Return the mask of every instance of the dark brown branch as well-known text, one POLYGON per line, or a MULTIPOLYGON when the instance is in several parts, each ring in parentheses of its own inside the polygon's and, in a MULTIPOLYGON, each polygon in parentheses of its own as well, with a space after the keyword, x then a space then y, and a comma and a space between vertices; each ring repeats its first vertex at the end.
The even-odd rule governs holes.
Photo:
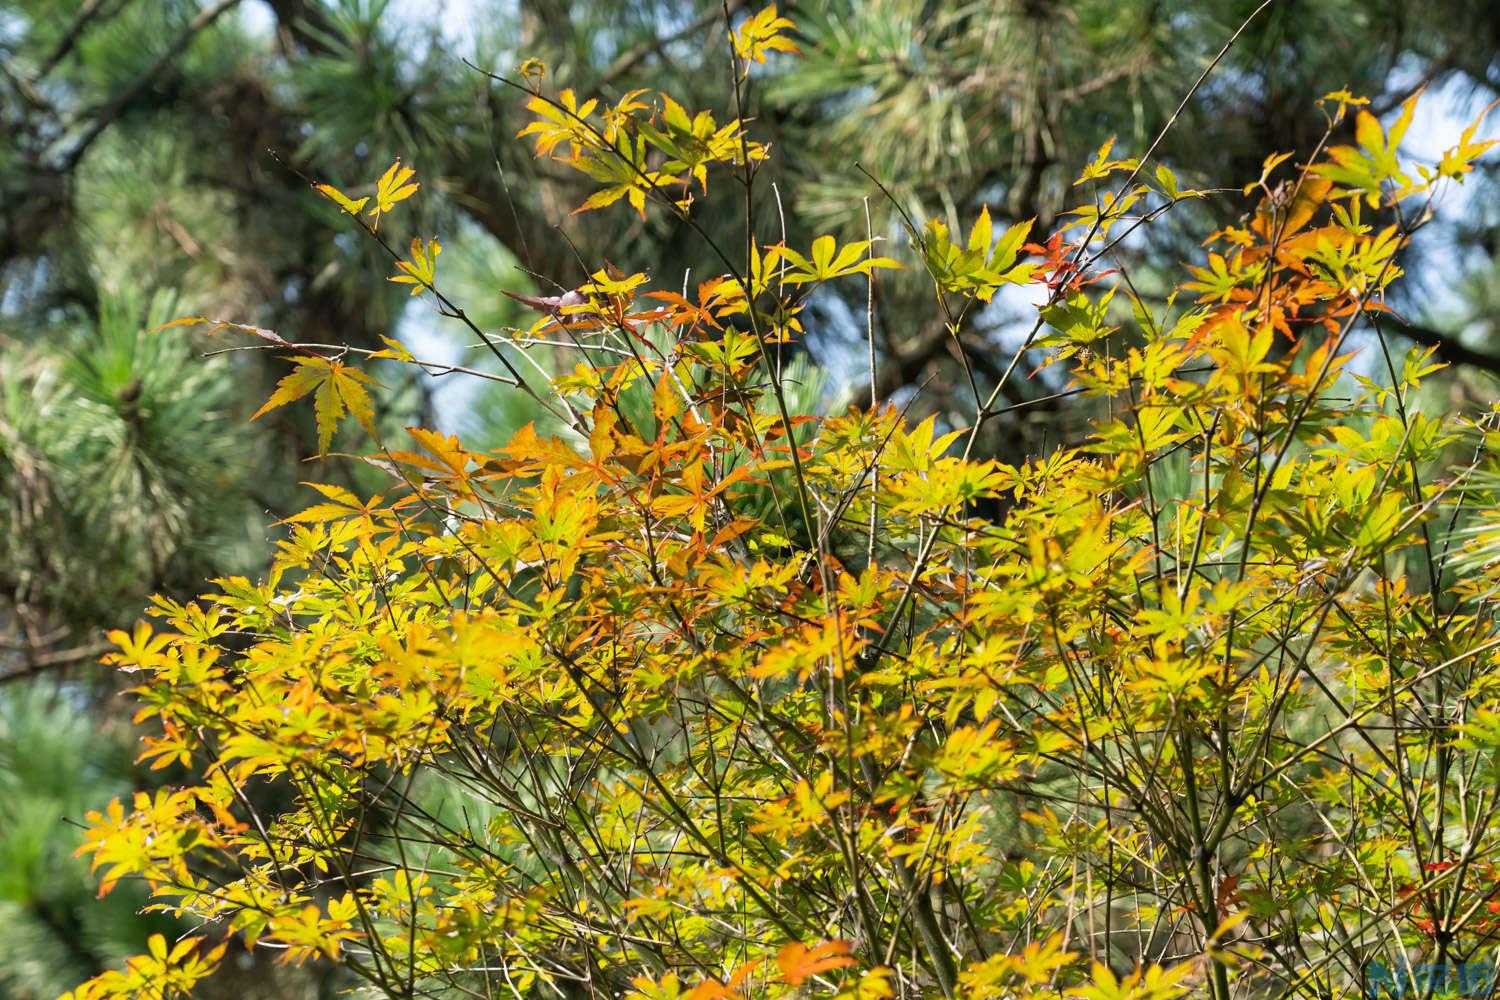
POLYGON ((16 669, 0 674, 0 685, 45 672, 53 668, 95 658, 113 648, 113 644, 106 642, 97 642, 62 650, 53 650, 45 653, 28 651, 24 655, 24 664, 16 669))
POLYGON ((90 113, 92 120, 82 136, 64 158, 61 168, 62 173, 70 172, 79 162, 88 149, 110 125, 114 123, 137 97, 176 62, 195 37, 227 11, 238 5, 241 0, 219 0, 215 4, 200 11, 170 45, 158 55, 155 61, 116 96, 90 113))
MULTIPOLYGON (((667 46, 702 31, 724 15, 724 10, 717 6, 711 6, 701 14, 675 33, 653 39, 622 54, 613 61, 600 78, 600 85, 606 87, 621 76, 633 70, 640 62, 661 51, 667 46)), ((748 0, 731 0, 726 6, 730 17, 747 5, 748 0)))
POLYGON ((1436 348, 1435 357, 1454 366, 1466 366, 1500 377, 1500 356, 1476 350, 1464 345, 1454 334, 1442 332, 1426 326, 1409 322, 1397 316, 1398 332, 1403 336, 1423 346, 1436 348))
POLYGON ((268 0, 277 24, 278 43, 285 54, 290 55, 299 47, 306 53, 317 56, 331 56, 337 52, 331 43, 343 37, 339 29, 315 5, 303 0, 268 0))
POLYGON ((1057 91, 1053 96, 1059 105, 1070 104, 1104 89, 1116 82, 1142 71, 1150 61, 1150 51, 1144 48, 1134 55, 1102 73, 1077 85, 1057 91))
MULTIPOLYGON (((53 50, 42 62, 31 78, 31 84, 39 83, 68 56, 76 46, 89 24, 103 12, 106 0, 86 0, 53 50)), ((109 11, 105 16, 110 17, 120 12, 130 1, 124 0, 113 11, 109 11)))

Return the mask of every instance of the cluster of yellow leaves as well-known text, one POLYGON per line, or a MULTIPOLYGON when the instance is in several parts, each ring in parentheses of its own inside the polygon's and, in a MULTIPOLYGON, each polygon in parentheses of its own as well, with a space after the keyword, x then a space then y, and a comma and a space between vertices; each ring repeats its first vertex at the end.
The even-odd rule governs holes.
MULTIPOLYGON (((1344 763, 1319 764, 1343 731, 1305 743, 1285 715, 1308 704, 1309 628, 1337 627, 1316 717, 1364 718, 1412 687, 1389 661, 1432 669, 1429 633, 1418 596, 1388 578, 1387 553, 1415 543, 1435 504, 1415 471, 1453 440, 1450 428, 1381 414, 1378 393, 1359 402, 1360 427, 1338 427, 1325 397, 1355 322, 1377 310, 1405 235, 1367 222, 1372 204, 1426 192, 1394 157, 1410 108, 1388 134, 1358 118, 1358 144, 1304 170, 1281 196, 1266 162, 1261 209, 1192 272, 1180 315, 1158 317, 1127 291, 1136 340, 1097 352, 1125 323, 1083 243, 1028 247, 1024 221, 996 238, 985 210, 961 244, 935 223, 918 243, 940 293, 982 303, 1009 282, 1047 288, 1048 346, 1104 414, 1085 443, 1015 465, 969 458, 970 428, 908 423, 891 408, 795 419, 777 411, 766 347, 793 332, 797 309, 817 284, 894 265, 866 243, 754 246, 749 274, 717 276, 683 291, 651 290, 645 276, 599 271, 560 322, 613 346, 552 383, 577 423, 554 438, 529 425, 492 453, 424 429, 366 459, 391 479, 377 497, 312 483, 321 499, 290 519, 267 580, 226 579, 196 602, 156 601, 161 628, 115 634, 114 662, 138 677, 146 761, 196 766, 200 779, 93 814, 84 845, 108 888, 126 876, 146 880, 159 906, 283 948, 289 961, 343 957, 403 991, 480 988, 498 973, 519 992, 579 982, 644 998, 715 1000, 759 988, 873 998, 920 993, 1171 1000, 1199 973, 1225 981, 1236 952, 1220 935, 1280 861, 1269 849, 1344 763), (1193 943, 1203 959, 1121 973, 1102 960, 1088 972, 1060 943, 1102 915, 1135 935, 1193 943), (1200 867, 1220 848, 1245 868, 1229 882, 1200 867), (1169 461, 1182 461, 1192 488, 1166 494, 1159 480, 1169 461)), ((670 194, 677 208, 711 165, 748 167, 765 153, 742 130, 634 91, 609 108, 566 92, 530 100, 537 153, 570 163, 604 185, 583 208, 670 194)), ((372 430, 371 379, 341 361, 302 353, 260 413, 312 394, 322 450, 347 412, 372 430)), ((137 996, 189 988, 219 957, 188 942, 81 986, 78 997, 137 996)), ((1105 147, 1083 179, 1132 178, 1079 216, 1098 235, 1145 203, 1194 196, 1158 170, 1153 188, 1105 147)), ((1377 869, 1330 856, 1316 891, 1355 906, 1377 869)), ((744 61, 790 47, 772 9, 745 21, 734 40, 744 61)), ((439 243, 417 239, 393 280, 430 289, 439 243)), ((1295 926, 1320 904, 1311 893, 1267 902, 1261 920, 1295 926)), ((398 162, 376 186, 374 218, 416 190, 398 162)), ((1470 651, 1492 640, 1485 616, 1453 613, 1470 651)), ((1370 796, 1400 785, 1367 756, 1370 796)), ((352 215, 367 204, 324 191, 352 215)), ((1468 737, 1489 739, 1481 712, 1468 737)))
POLYGON ((666 93, 648 101, 643 90, 628 91, 615 105, 602 107, 596 98, 580 103, 572 90, 564 89, 555 100, 537 93, 526 104, 537 119, 522 129, 517 137, 532 136, 536 154, 568 165, 604 185, 575 211, 600 209, 624 198, 643 218, 647 199, 657 199, 685 213, 692 202, 691 182, 697 181, 701 191, 706 192, 709 167, 747 167, 766 158, 767 147, 746 137, 743 123, 736 118, 720 126, 708 110, 691 115, 666 93))
POLYGON ((162 934, 153 934, 149 940, 147 953, 128 960, 123 970, 107 972, 63 996, 60 1000, 94 1000, 122 996, 162 997, 189 994, 196 984, 211 974, 227 947, 222 943, 207 949, 200 948, 201 937, 186 937, 169 946, 162 934))

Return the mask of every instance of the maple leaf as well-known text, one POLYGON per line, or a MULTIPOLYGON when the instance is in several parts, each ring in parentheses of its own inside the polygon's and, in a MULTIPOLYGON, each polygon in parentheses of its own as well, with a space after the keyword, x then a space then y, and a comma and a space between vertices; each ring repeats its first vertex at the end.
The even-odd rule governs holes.
POLYGON ((771 5, 745 20, 738 29, 731 32, 731 38, 737 55, 743 60, 765 63, 768 52, 776 50, 798 55, 800 51, 794 43, 782 35, 783 30, 795 29, 795 24, 787 18, 779 17, 776 5, 771 5))
POLYGON ((547 66, 545 62, 535 57, 531 57, 524 60, 516 70, 516 75, 526 82, 529 88, 534 94, 540 92, 541 86, 547 75, 547 66))
POLYGON ((900 264, 891 258, 866 256, 871 241, 855 241, 839 249, 833 237, 825 235, 813 240, 810 259, 784 247, 777 248, 779 256, 794 267, 783 279, 783 283, 789 285, 824 281, 854 273, 868 274, 875 268, 900 268, 900 264))
POLYGON ((386 348, 369 354, 369 358, 390 359, 411 363, 416 360, 413 353, 397 340, 388 336, 381 335, 380 340, 388 346, 386 348))
POLYGON ((109 632, 107 637, 120 651, 105 655, 104 661, 118 665, 123 669, 141 669, 149 666, 157 660, 163 648, 168 645, 169 636, 153 635, 149 624, 142 622, 136 625, 132 633, 116 630, 109 632))
POLYGON ((776 960, 784 981, 793 986, 799 986, 808 978, 829 970, 857 965, 856 961, 850 956, 851 946, 847 940, 833 940, 809 948, 798 942, 790 942, 779 951, 776 960))
POLYGON ((367 520, 378 511, 383 496, 377 495, 366 503, 360 503, 352 492, 334 485, 308 482, 303 484, 321 493, 332 502, 316 504, 284 519, 282 523, 298 523, 321 522, 359 516, 367 520))
MULTIPOLYGON (((381 215, 393 208, 395 204, 412 196, 421 187, 418 183, 409 181, 414 174, 414 168, 400 166, 401 162, 398 157, 377 182, 375 205, 368 214, 374 218, 371 229, 377 229, 381 215)), ((363 201, 358 204, 363 207, 363 201)))
POLYGON ((351 413, 372 436, 375 432, 373 403, 365 386, 379 384, 371 377, 338 361, 315 356, 292 359, 297 368, 281 379, 271 397, 252 416, 252 421, 269 411, 313 393, 320 454, 326 454, 339 420, 347 413, 351 413))
POLYGON ((1472 161, 1496 145, 1497 141, 1493 140, 1474 142, 1474 136, 1481 123, 1500 102, 1490 103, 1480 114, 1463 132, 1458 144, 1444 152, 1437 168, 1440 176, 1458 179, 1472 170, 1472 161))
POLYGON ((410 247, 410 261, 399 260, 396 265, 402 273, 388 278, 392 283, 412 284, 411 295, 415 296, 435 286, 435 259, 442 251, 442 246, 436 238, 425 242, 419 238, 413 238, 410 247))
POLYGON ((737 967, 726 982, 711 978, 704 981, 684 995, 684 1000, 722 1000, 744 995, 747 982, 750 977, 763 961, 762 957, 755 957, 737 967))
POLYGON ((331 185, 324 183, 319 183, 313 187, 326 197, 338 204, 341 209, 348 214, 357 216, 364 207, 370 200, 368 196, 355 200, 350 198, 331 185))
POLYGON ((1116 139, 1112 136, 1099 149, 1094 160, 1086 166, 1083 172, 1073 183, 1074 187, 1102 178, 1115 171, 1124 170, 1135 170, 1140 162, 1134 158, 1115 160, 1109 159, 1109 154, 1116 139))
POLYGON ((560 158, 576 164, 576 149, 580 146, 589 146, 595 144, 595 138, 586 121, 598 107, 598 100, 590 99, 580 105, 573 90, 564 88, 559 94, 556 103, 538 95, 527 102, 526 109, 538 115, 538 119, 517 132, 516 138, 535 135, 534 148, 537 155, 551 157, 559 145, 568 144, 574 151, 560 158))

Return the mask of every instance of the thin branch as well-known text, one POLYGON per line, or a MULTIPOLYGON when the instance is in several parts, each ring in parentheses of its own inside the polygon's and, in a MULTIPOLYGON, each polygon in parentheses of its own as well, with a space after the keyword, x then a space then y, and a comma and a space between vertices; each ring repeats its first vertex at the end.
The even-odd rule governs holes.
POLYGON ((113 648, 113 644, 106 642, 98 642, 70 648, 42 653, 28 651, 25 655, 25 664, 17 669, 0 674, 0 685, 8 683, 45 672, 55 667, 63 666, 97 657, 113 648))
POLYGON ((731 17, 746 6, 749 0, 732 0, 722 7, 710 7, 678 31, 653 39, 623 53, 613 61, 600 78, 600 87, 607 87, 620 77, 628 73, 647 58, 659 53, 668 46, 698 33, 714 23, 727 13, 731 17))

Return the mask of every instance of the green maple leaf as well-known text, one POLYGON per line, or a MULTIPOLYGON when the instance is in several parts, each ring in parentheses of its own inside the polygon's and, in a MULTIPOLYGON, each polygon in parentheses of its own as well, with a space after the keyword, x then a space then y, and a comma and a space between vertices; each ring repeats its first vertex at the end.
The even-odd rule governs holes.
POLYGON ((295 369, 279 381, 276 389, 263 406, 252 416, 252 421, 269 411, 313 393, 320 454, 326 454, 338 424, 346 414, 352 414, 369 433, 374 434, 373 403, 365 386, 379 385, 372 377, 339 361, 316 357, 294 358, 295 369))

